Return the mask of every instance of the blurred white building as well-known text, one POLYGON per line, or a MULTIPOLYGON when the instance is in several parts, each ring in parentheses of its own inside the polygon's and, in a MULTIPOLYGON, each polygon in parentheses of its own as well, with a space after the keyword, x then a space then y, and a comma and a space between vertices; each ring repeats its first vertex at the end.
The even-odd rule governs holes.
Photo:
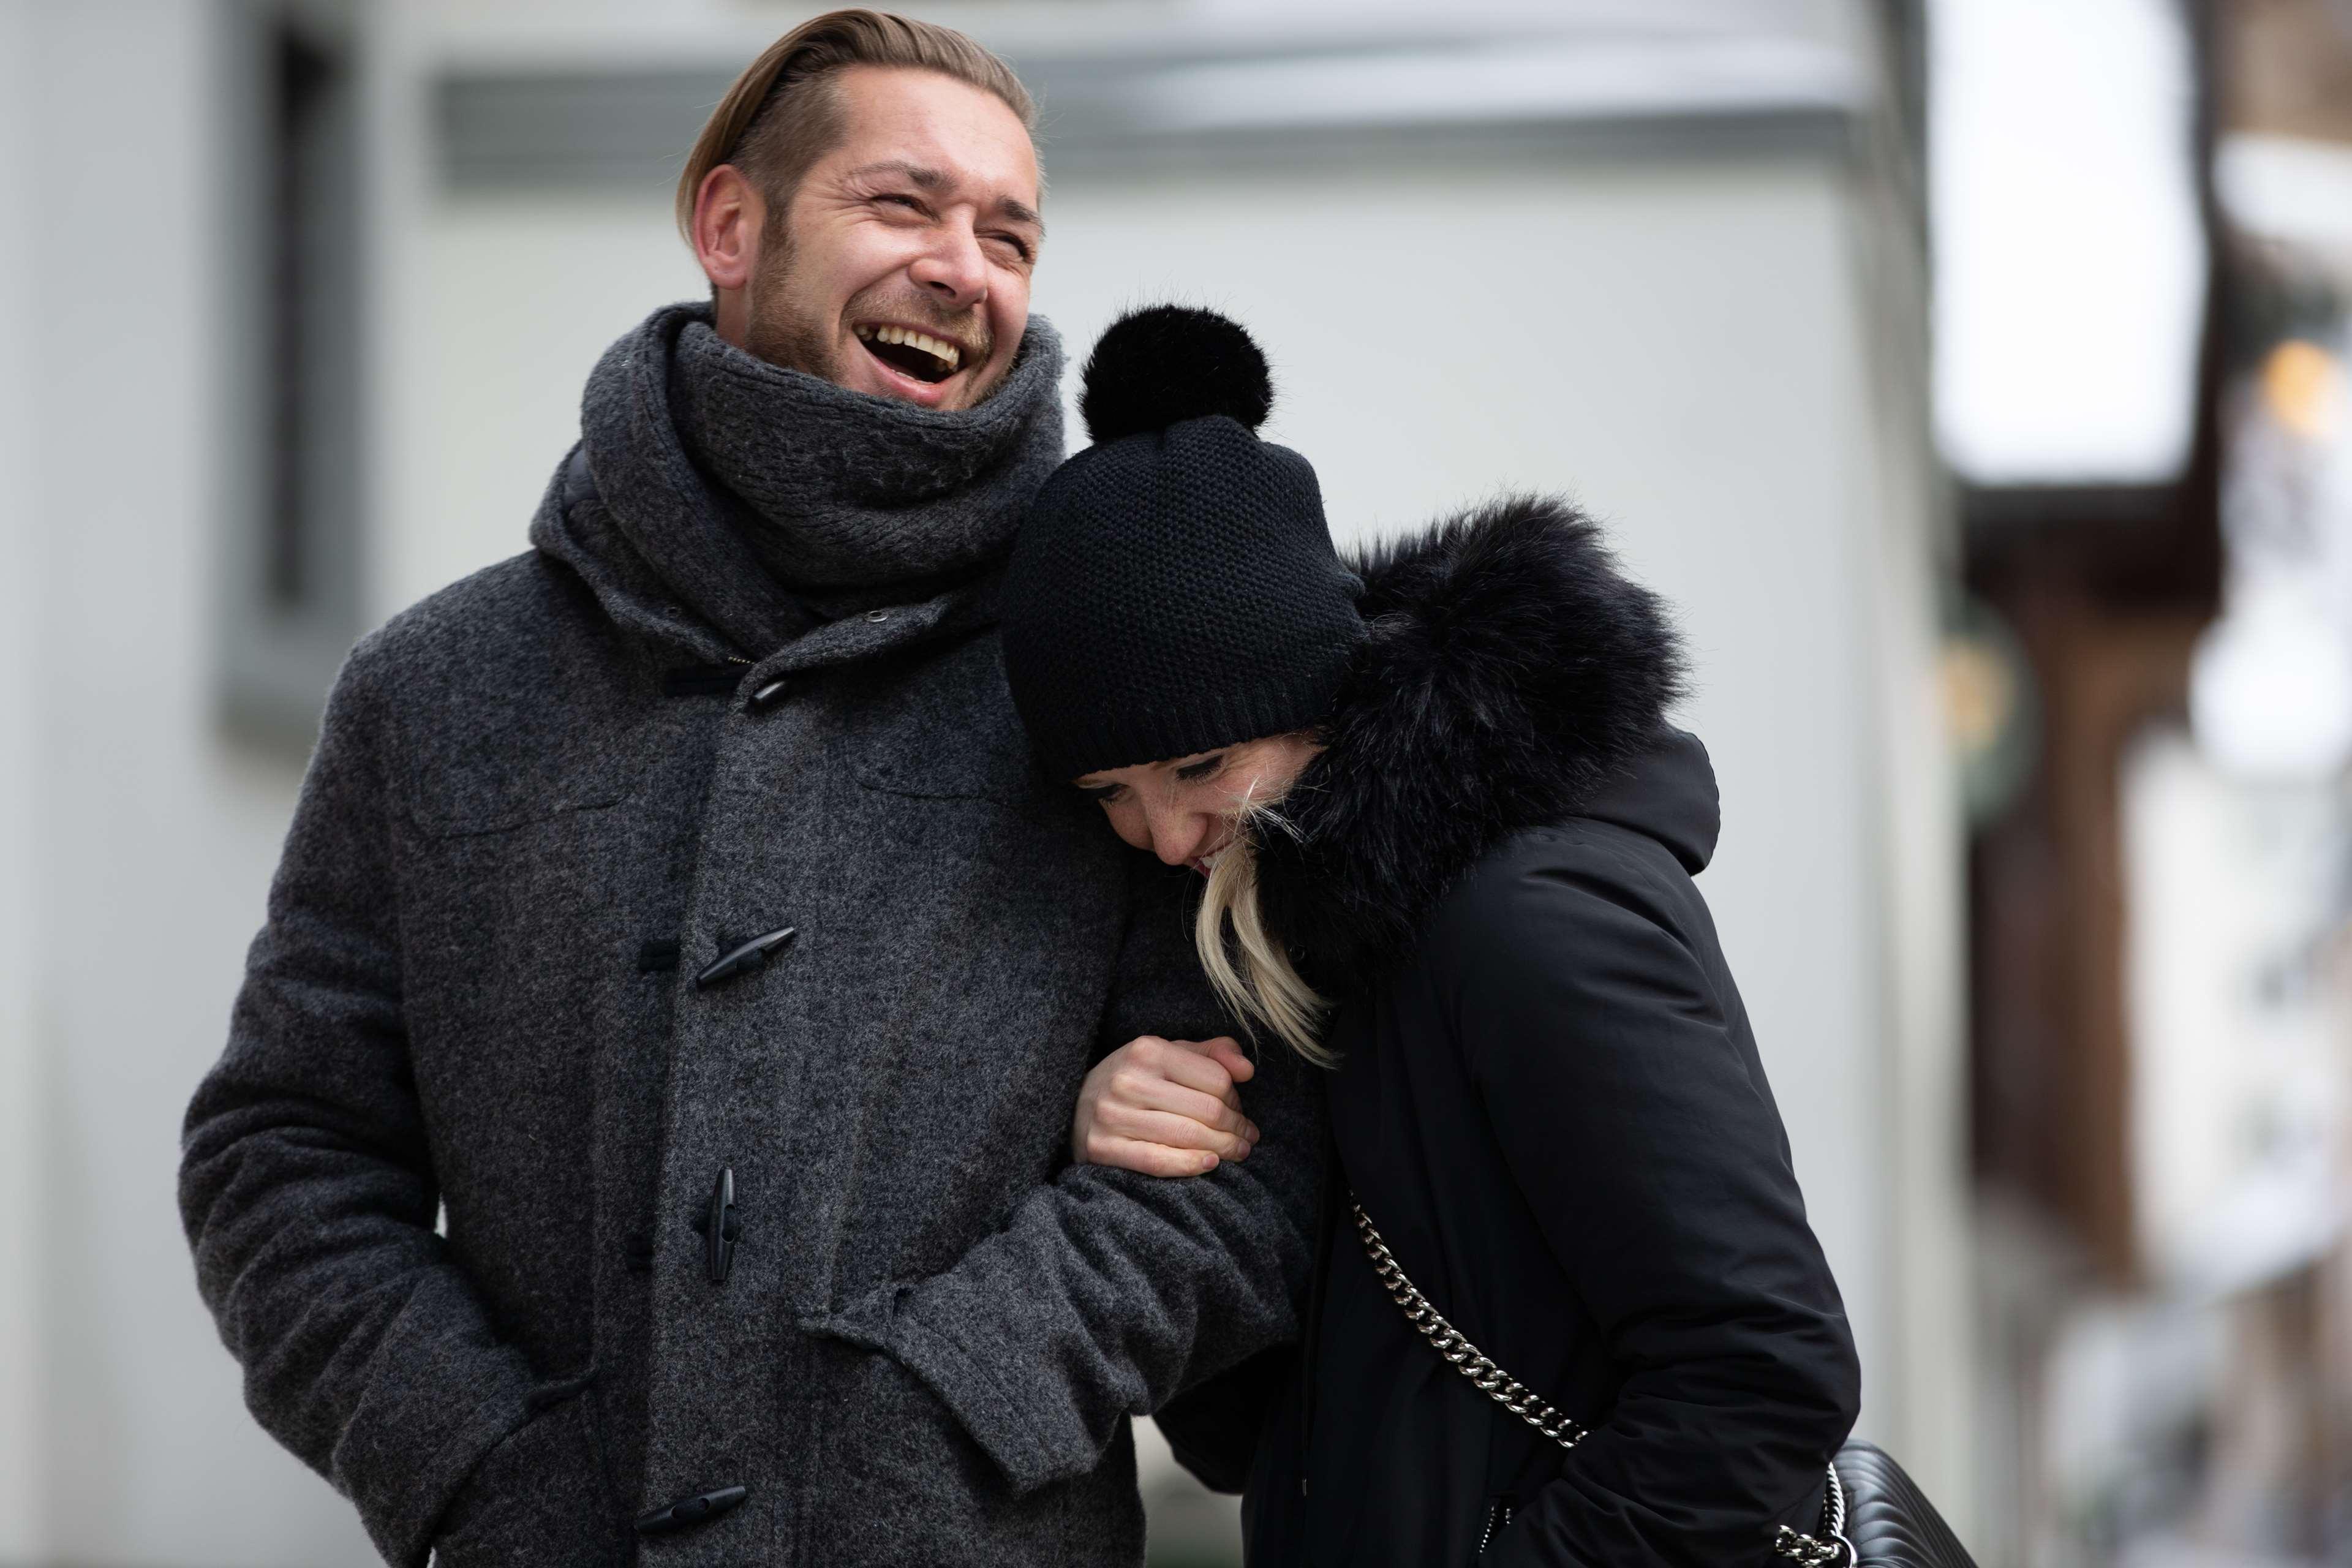
MULTIPOLYGON (((327 678, 351 637, 423 593, 520 548, 541 485, 574 436, 579 387, 598 352, 652 307, 702 287, 669 222, 669 181, 703 115, 740 64, 813 7, 733 0, 0 0, 0 1562, 310 1568, 372 1560, 343 1505, 253 1426, 193 1284, 173 1202, 179 1112, 218 1047, 327 678)), ((1722 857, 1702 881, 1739 975, 1866 1362, 1865 1431, 1899 1453, 1966 1531, 1974 1512, 1958 985, 1958 844, 1934 695, 1937 587, 1946 544, 1927 431, 1921 220, 1906 132, 1909 9, 1869 0, 1557 0, 1557 4, 971 3, 916 6, 1006 51, 1044 96, 1051 226, 1035 304, 1081 347, 1126 303, 1175 295, 1234 311, 1267 344, 1282 386, 1271 433, 1317 463, 1336 527, 1361 538, 1516 486, 1568 490, 1606 521, 1630 565, 1680 606, 1699 676, 1685 721, 1709 742, 1727 801, 1722 857)))

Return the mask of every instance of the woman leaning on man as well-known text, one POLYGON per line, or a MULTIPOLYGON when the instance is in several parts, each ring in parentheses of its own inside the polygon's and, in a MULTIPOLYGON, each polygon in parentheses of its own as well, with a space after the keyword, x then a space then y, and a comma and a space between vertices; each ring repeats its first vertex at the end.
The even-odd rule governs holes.
MULTIPOLYGON (((1255 434, 1272 405, 1265 360, 1240 327, 1212 313, 1160 306, 1115 324, 1088 362, 1082 405, 1094 443, 1054 475, 1026 524, 1005 584, 1004 648, 1014 699, 1045 764, 1098 802, 1111 832, 1206 878, 1196 935, 1203 965, 1237 1014, 1325 1068, 1330 1152, 1314 1287, 1297 1352, 1260 1358, 1188 1394, 1161 1416, 1181 1458, 1213 1484, 1241 1489, 1253 1564, 1723 1564, 1769 1562, 1775 1535, 1822 1518, 1824 1468, 1855 1417, 1859 1369, 1835 1285, 1810 1226, 1751 1031, 1694 876, 1709 861, 1719 818, 1706 752, 1664 718, 1681 690, 1682 658, 1660 601, 1620 574, 1590 521, 1549 499, 1507 500, 1341 563, 1307 461, 1255 434)), ((1253 1137, 1231 1087, 1253 1069, 1236 1052, 1127 1048, 1089 1076, 1072 1132, 1076 1156, 1179 1179, 1245 1153, 1253 1137)))

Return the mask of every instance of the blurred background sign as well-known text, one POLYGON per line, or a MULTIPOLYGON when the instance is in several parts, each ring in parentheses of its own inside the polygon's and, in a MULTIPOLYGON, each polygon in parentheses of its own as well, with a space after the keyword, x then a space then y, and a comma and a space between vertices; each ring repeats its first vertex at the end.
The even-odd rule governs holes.
POLYGON ((1975 485, 2161 486, 2178 479, 2190 458, 2208 286, 2196 55, 2184 11, 2174 0, 1960 0, 1936 7, 1930 37, 1929 181, 1934 218, 1936 427, 1942 448, 1962 479, 1975 485))

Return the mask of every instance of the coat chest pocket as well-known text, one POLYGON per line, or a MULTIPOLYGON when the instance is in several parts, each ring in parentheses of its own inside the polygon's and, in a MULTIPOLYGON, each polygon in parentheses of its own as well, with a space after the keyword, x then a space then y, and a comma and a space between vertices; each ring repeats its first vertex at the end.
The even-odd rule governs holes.
POLYGON ((1017 807, 1044 805, 1056 794, 1036 764, 1004 681, 992 637, 959 648, 913 679, 876 692, 874 700, 858 713, 851 741, 857 780, 867 790, 914 800, 982 801, 1017 807))
POLYGON ((465 731, 436 736, 407 757, 409 816, 428 839, 460 839, 507 834, 539 824, 614 808, 635 798, 645 769, 641 736, 634 728, 585 721, 562 728, 520 724, 488 734, 465 731))

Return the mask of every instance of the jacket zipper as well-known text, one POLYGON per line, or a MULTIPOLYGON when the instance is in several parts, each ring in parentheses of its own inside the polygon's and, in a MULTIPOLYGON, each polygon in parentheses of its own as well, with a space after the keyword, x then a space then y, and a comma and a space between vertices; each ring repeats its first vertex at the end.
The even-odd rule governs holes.
POLYGON ((1482 1559, 1495 1538, 1511 1523, 1513 1516, 1513 1500, 1506 1495, 1490 1504, 1475 1556, 1482 1559))
POLYGON ((1323 1179, 1318 1200, 1315 1264, 1310 1277, 1307 1310, 1303 1335, 1301 1375, 1299 1379, 1301 1496, 1307 1496, 1307 1479, 1304 1472, 1304 1457, 1310 1451, 1317 1408, 1316 1384, 1319 1366, 1322 1313, 1327 1297, 1332 1250, 1339 1234, 1342 1213, 1340 1194, 1349 1190, 1328 1117, 1321 1121, 1323 1179))

